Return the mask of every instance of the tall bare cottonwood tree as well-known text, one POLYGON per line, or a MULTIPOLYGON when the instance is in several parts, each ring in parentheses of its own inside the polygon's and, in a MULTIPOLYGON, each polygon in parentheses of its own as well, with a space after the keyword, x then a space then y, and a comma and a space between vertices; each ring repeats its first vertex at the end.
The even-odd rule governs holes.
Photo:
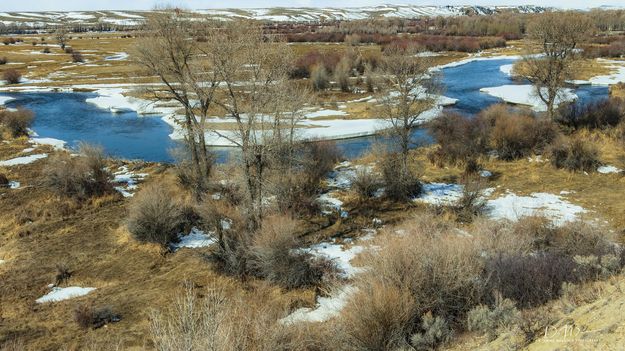
POLYGON ((540 44, 543 52, 541 56, 531 55, 524 58, 522 62, 523 67, 521 70, 527 79, 534 84, 536 94, 547 107, 547 113, 550 118, 554 117, 556 101, 561 95, 566 81, 572 78, 572 65, 577 58, 576 51, 578 45, 590 31, 592 26, 586 15, 576 12, 551 12, 539 15, 530 25, 528 30, 530 37, 540 44))
POLYGON ((223 23, 219 30, 212 30, 209 34, 208 44, 204 53, 214 64, 213 68, 218 79, 223 85, 224 92, 215 102, 221 109, 226 119, 234 122, 236 126, 234 133, 214 132, 238 147, 241 152, 241 164, 245 179, 248 204, 248 229, 254 230, 260 227, 263 215, 263 193, 267 167, 272 155, 277 149, 274 142, 278 126, 281 137, 294 129, 284 129, 275 121, 282 118, 288 98, 288 74, 292 60, 292 52, 286 43, 264 35, 261 26, 256 23, 245 21, 223 23))
POLYGON ((184 117, 182 124, 185 131, 185 141, 191 156, 191 164, 194 175, 194 186, 196 194, 201 194, 207 187, 212 164, 212 154, 208 151, 205 136, 208 113, 213 104, 218 84, 216 75, 210 64, 202 55, 200 44, 196 37, 202 33, 203 28, 190 21, 182 12, 164 11, 155 14, 148 23, 148 31, 144 37, 139 40, 134 57, 138 64, 145 68, 148 74, 157 76, 164 85, 164 89, 157 88, 150 91, 154 100, 168 100, 172 99, 180 103, 184 110, 184 117))

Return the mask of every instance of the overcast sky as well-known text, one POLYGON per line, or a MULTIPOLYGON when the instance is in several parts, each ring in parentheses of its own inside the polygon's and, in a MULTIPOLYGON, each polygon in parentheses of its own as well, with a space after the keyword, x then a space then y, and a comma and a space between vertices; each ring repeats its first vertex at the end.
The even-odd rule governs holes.
POLYGON ((402 1, 358 0, 344 0, 340 1, 330 0, 206 0, 174 0, 170 1, 152 0, 15 0, 0 0, 0 11, 48 11, 87 10, 145 10, 153 8, 157 5, 167 4, 189 9, 222 8, 237 8, 272 7, 278 6, 289 7, 353 7, 375 5, 390 3, 396 4, 437 5, 510 5, 533 4, 545 6, 553 6, 571 8, 581 8, 598 7, 603 5, 620 6, 625 6, 625 0, 554 0, 548 1, 542 0, 475 0, 471 1, 461 0, 406 0, 402 1))

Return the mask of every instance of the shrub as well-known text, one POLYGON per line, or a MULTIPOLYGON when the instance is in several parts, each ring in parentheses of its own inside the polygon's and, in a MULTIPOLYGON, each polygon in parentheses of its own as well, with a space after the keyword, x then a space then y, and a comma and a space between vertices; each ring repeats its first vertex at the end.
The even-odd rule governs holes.
POLYGON ((395 201, 405 201, 415 197, 421 193, 422 187, 417 175, 413 170, 413 166, 406 169, 402 164, 402 156, 398 153, 387 153, 383 158, 379 165, 381 168, 382 180, 385 190, 385 195, 389 198, 395 201))
POLYGON ((393 285, 387 285, 377 282, 366 287, 361 287, 349 301, 341 313, 339 321, 340 329, 344 334, 345 343, 355 350, 393 350, 405 344, 406 337, 411 331, 415 321, 416 307, 410 291, 393 285))
POLYGON ((598 151, 595 146, 584 140, 580 137, 569 138, 561 137, 554 142, 547 148, 546 153, 552 165, 558 168, 563 168, 572 171, 586 171, 588 172, 595 171, 600 164, 598 157, 598 151))
POLYGON ((485 123, 483 118, 477 118, 471 119, 459 114, 453 113, 446 113, 434 120, 431 124, 429 132, 434 138, 438 144, 437 150, 429 155, 430 161, 441 166, 445 163, 457 164, 473 160, 488 150, 488 130, 489 126, 485 123))
POLYGON ((483 305, 478 306, 469 311, 467 318, 467 326, 470 331, 478 331, 486 334, 489 340, 493 340, 502 329, 508 328, 519 322, 520 318, 520 313, 517 309, 513 301, 506 299, 498 298, 493 308, 483 305))
POLYGON ((56 267, 57 272, 55 278, 55 286, 58 286, 66 282, 71 278, 72 274, 72 273, 69 268, 66 264, 60 263, 62 264, 57 264, 56 267))
POLYGON ((287 289, 302 288, 316 286, 320 284, 325 272, 333 271, 333 264, 327 260, 315 259, 309 254, 297 249, 298 242, 296 238, 299 222, 284 216, 274 216, 265 219, 259 232, 254 234, 250 249, 250 266, 256 275, 287 289))
POLYGON ((19 84, 22 76, 20 72, 15 69, 6 69, 3 74, 3 78, 6 82, 8 84, 19 84))
POLYGON ((481 288, 477 285, 482 268, 480 256, 483 254, 474 239, 459 236, 446 224, 431 215, 424 215, 407 222, 399 228, 401 235, 396 235, 397 228, 379 235, 384 245, 367 258, 369 269, 361 274, 357 286, 370 286, 376 282, 382 285, 409 291, 415 305, 415 319, 428 312, 449 321, 456 321, 464 318, 465 314, 480 301, 481 288))
POLYGON ((486 202, 483 195, 483 188, 484 188, 478 175, 477 177, 471 177, 464 182, 461 197, 452 205, 452 209, 456 216, 458 221, 466 223, 472 222, 475 217, 481 215, 486 207, 486 202))
POLYGON ((70 54, 74 53, 74 49, 71 47, 66 46, 65 48, 64 46, 64 51, 66 54, 70 54))
POLYGON ((305 143, 304 145, 300 162, 304 177, 306 180, 308 193, 313 193, 317 191, 319 183, 329 172, 333 170, 335 165, 342 157, 339 149, 334 142, 324 141, 305 143))
POLYGON ((72 62, 77 63, 83 63, 84 61, 84 59, 81 53, 77 51, 73 51, 71 54, 72 60, 72 62))
POLYGON ((0 173, 0 188, 4 187, 8 187, 9 185, 9 181, 7 177, 4 174, 0 173))
POLYGON ((576 282, 581 279, 576 269, 577 265, 571 258, 550 253, 537 253, 532 255, 512 254, 493 257, 487 260, 483 276, 485 282, 486 294, 494 292, 500 292, 502 297, 514 300, 522 308, 537 306, 559 296, 563 282, 576 282))
POLYGON ((491 145, 501 159, 507 160, 511 160, 526 156, 533 152, 539 153, 550 143, 554 140, 557 135, 557 131, 552 122, 523 115, 511 115, 509 116, 497 118, 491 133, 491 145))
POLYGON ((0 111, 0 124, 7 128, 10 134, 14 137, 25 136, 29 136, 29 129, 32 123, 34 116, 32 111, 20 108, 16 111, 0 111))
POLYGON ((319 205, 316 199, 316 187, 312 180, 307 179, 306 175, 300 171, 292 171, 291 173, 281 174, 278 181, 274 183, 273 193, 275 193, 278 210, 284 213, 291 213, 295 215, 304 214, 312 215, 319 212, 319 205))
POLYGON ((379 188, 380 182, 377 176, 374 171, 366 167, 361 167, 356 170, 351 180, 351 187, 356 193, 361 200, 366 200, 372 198, 375 194, 379 188))
POLYGON ((178 202, 174 201, 172 192, 167 189, 163 184, 153 183, 146 186, 133 197, 128 209, 127 227, 132 236, 139 241, 157 243, 164 246, 177 239, 177 236, 184 225, 181 210, 178 202))
POLYGON ((608 98, 601 101, 591 103, 584 106, 576 103, 563 104, 558 108, 557 121, 564 125, 575 129, 584 128, 589 128, 594 129, 612 127, 616 126, 625 119, 625 103, 620 99, 608 98))
POLYGON ((110 307, 96 308, 90 305, 78 305, 74 311, 74 320, 82 329, 86 329, 90 328, 95 329, 99 328, 109 323, 120 321, 120 316, 114 313, 110 307))
POLYGON ((58 155, 51 159, 44 171, 44 177, 46 185, 53 191, 59 195, 84 200, 92 197, 104 195, 113 191, 111 183, 112 176, 106 168, 106 158, 101 147, 84 144, 79 145, 79 157, 72 157, 66 154, 58 155))
POLYGON ((329 86, 328 74, 325 66, 321 65, 317 65, 312 69, 311 76, 311 80, 312 88, 316 91, 326 90, 329 86))
POLYGON ((46 47, 41 51, 45 54, 49 54, 51 52, 49 48, 47 47, 46 47))
POLYGON ((342 92, 349 92, 351 91, 349 79, 351 69, 351 65, 345 56, 339 63, 336 68, 334 72, 334 81, 338 82, 339 87, 342 92))
POLYGON ((4 65, 8 63, 8 59, 6 57, 2 57, 1 59, 0 57, 0 65, 4 65))
POLYGON ((443 318, 431 316, 433 315, 429 312, 421 317, 421 332, 415 333, 411 338, 411 343, 417 350, 421 350, 425 349, 430 350, 434 350, 437 346, 451 341, 453 333, 447 322, 443 318))

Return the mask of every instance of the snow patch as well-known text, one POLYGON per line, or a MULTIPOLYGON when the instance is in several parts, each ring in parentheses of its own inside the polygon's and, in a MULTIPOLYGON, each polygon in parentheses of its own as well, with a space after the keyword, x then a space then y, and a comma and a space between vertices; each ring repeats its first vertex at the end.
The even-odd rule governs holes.
POLYGON ((120 166, 117 172, 113 173, 114 176, 113 183, 119 184, 114 188, 125 197, 134 197, 134 191, 138 189, 138 185, 137 184, 144 180, 148 175, 147 173, 136 173, 129 171, 128 166, 120 166))
POLYGON ((554 224, 558 225, 577 220, 579 215, 587 211, 580 206, 575 205, 565 200, 560 196, 547 193, 534 193, 529 196, 519 196, 513 193, 509 193, 501 197, 487 202, 487 210, 490 217, 496 219, 504 219, 516 221, 523 217, 537 215, 541 215, 551 220, 554 224))
POLYGON ((64 288, 53 287, 51 292, 36 300, 37 303, 57 302, 77 297, 86 295, 97 288, 68 287, 64 288))
POLYGON ((197 228, 193 227, 188 235, 179 235, 178 237, 179 241, 176 243, 172 243, 171 247, 175 250, 185 247, 188 248, 198 248, 210 246, 216 242, 216 240, 211 233, 206 233, 197 228))
POLYGON ((602 166, 598 167, 597 171, 600 173, 604 174, 617 173, 621 173, 623 170, 614 166, 610 165, 605 165, 607 166, 602 166))
POLYGON ((49 155, 45 154, 38 154, 20 157, 15 158, 3 161, 0 161, 0 166, 12 166, 29 164, 41 159, 45 158, 49 155))

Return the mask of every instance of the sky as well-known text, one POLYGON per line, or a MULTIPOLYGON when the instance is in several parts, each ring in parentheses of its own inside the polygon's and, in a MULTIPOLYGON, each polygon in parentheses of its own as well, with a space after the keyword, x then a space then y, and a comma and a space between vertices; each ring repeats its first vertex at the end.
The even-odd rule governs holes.
POLYGON ((160 0, 23 0, 16 1, 6 0, 0 0, 0 12, 7 11, 59 11, 82 10, 149 10, 158 5, 172 5, 183 8, 190 9, 223 8, 239 8, 272 7, 280 6, 285 7, 354 7, 376 5, 388 3, 399 4, 430 5, 517 5, 530 4, 570 8, 581 8, 598 7, 604 5, 625 7, 625 0, 515 0, 417 0, 343 0, 338 2, 334 0, 194 0, 172 0, 164 2, 160 0))

